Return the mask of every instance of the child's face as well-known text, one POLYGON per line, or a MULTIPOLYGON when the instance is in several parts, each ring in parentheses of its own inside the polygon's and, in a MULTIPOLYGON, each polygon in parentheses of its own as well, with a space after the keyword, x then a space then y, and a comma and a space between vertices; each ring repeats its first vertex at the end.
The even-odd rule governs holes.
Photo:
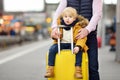
POLYGON ((65 23, 66 24, 68 25, 74 22, 72 21, 75 21, 75 17, 72 16, 68 14, 65 14, 63 17, 63 19, 65 23))

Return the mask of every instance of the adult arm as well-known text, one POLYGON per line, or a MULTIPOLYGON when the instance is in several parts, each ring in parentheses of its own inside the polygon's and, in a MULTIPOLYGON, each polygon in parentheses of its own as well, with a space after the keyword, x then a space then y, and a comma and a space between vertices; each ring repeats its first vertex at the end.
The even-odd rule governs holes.
POLYGON ((97 25, 99 20, 101 19, 102 15, 102 0, 93 0, 93 6, 92 4, 93 10, 93 15, 87 27, 85 28, 88 30, 89 34, 90 32, 95 30, 96 29, 96 25, 97 25))
POLYGON ((78 39, 80 39, 86 37, 90 32, 95 30, 96 29, 96 25, 97 25, 99 20, 101 19, 102 15, 102 0, 93 0, 93 5, 92 3, 93 11, 93 15, 88 25, 89 26, 87 26, 84 28, 80 30, 79 29, 79 34, 75 37, 78 39))
POLYGON ((59 5, 58 6, 58 7, 54 15, 54 16, 52 24, 52 28, 58 27, 57 26, 57 19, 60 14, 64 9, 67 5, 67 0, 61 0, 59 5))
POLYGON ((66 6, 67 4, 67 0, 61 0, 59 5, 54 15, 54 16, 52 24, 52 28, 51 37, 54 39, 58 39, 60 37, 60 33, 58 33, 58 31, 56 27, 57 27, 57 20, 58 16, 59 16, 66 6))

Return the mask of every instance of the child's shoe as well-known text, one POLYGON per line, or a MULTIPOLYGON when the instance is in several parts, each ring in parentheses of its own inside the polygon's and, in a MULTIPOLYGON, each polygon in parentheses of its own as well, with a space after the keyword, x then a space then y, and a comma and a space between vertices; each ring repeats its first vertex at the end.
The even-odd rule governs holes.
POLYGON ((75 75, 74 73, 75 78, 82 79, 83 79, 82 72, 82 70, 80 66, 76 66, 75 69, 75 75))
POLYGON ((46 73, 44 77, 47 78, 54 77, 54 67, 53 66, 49 66, 46 73))

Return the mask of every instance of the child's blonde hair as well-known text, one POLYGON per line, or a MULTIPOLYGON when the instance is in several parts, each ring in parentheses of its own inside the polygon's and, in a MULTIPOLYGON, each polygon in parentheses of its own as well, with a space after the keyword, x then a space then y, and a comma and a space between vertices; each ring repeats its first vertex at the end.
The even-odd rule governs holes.
POLYGON ((75 18, 77 18, 78 15, 76 9, 75 9, 71 7, 66 7, 63 11, 61 15, 61 17, 65 16, 66 14, 66 13, 71 16, 75 18))

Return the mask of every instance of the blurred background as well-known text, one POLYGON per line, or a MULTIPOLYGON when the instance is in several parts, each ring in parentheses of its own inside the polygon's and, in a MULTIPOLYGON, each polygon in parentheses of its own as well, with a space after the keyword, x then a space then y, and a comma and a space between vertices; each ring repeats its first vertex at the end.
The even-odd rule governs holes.
MULTIPOLYGON (((29 80, 34 80, 32 79, 41 80, 46 80, 44 77, 46 61, 45 58, 47 50, 48 52, 49 47, 52 43, 51 38, 50 40, 51 23, 56 9, 60 1, 61 0, 0 0, 0 80, 29 80)), ((99 21, 97 34, 99 53, 100 66, 101 80, 120 80, 119 74, 120 74, 120 45, 120 39, 119 35, 120 29, 120 9, 119 11, 120 5, 120 0, 102 0, 103 2, 103 15, 101 20, 99 21)))

